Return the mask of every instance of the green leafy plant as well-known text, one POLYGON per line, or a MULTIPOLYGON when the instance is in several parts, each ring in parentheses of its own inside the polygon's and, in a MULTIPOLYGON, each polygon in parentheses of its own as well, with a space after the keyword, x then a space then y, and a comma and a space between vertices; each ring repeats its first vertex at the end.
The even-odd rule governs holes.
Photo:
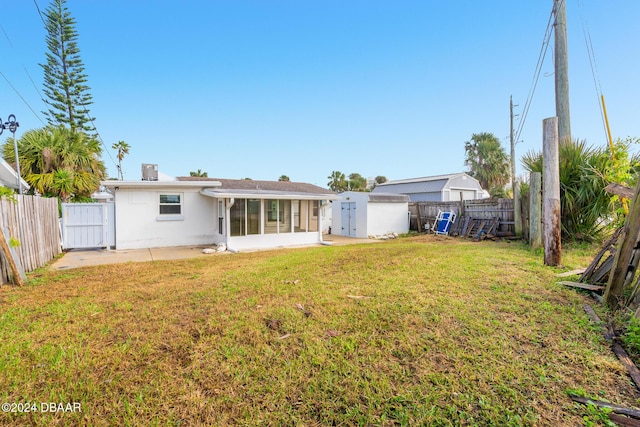
MULTIPOLYGON (((624 220, 624 211, 623 204, 618 198, 607 193, 604 188, 611 183, 632 185, 635 178, 638 159, 629 155, 630 141, 617 141, 614 145, 613 156, 607 146, 599 147, 588 146, 585 140, 576 140, 560 144, 559 150, 562 236, 566 240, 589 241, 597 240, 608 232, 611 228, 618 227, 624 220)), ((523 166, 530 172, 543 172, 542 157, 541 152, 528 152, 522 159, 523 166)))
POLYGON ((640 353, 640 320, 634 316, 630 318, 630 319, 627 325, 625 333, 622 336, 622 340, 624 344, 626 349, 631 353, 637 357, 640 353))
POLYGON ((14 190, 10 188, 2 186, 0 186, 0 197, 5 197, 9 200, 14 201, 12 202, 17 203, 17 200, 15 196, 16 194, 14 190))
POLYGON ((587 414, 583 416, 583 418, 586 427, 604 426, 611 427, 617 427, 617 425, 609 419, 609 415, 613 411, 609 408, 599 407, 591 403, 590 403, 585 406, 587 414))

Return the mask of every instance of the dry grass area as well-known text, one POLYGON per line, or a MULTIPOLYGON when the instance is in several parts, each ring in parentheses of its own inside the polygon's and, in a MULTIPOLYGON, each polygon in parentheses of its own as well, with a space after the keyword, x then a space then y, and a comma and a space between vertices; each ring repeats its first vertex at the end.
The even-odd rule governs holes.
MULTIPOLYGON (((418 425, 441 426, 474 425, 516 426, 527 425, 599 425, 598 414, 574 404, 567 396, 569 389, 626 406, 637 406, 639 396, 599 330, 591 324, 581 308, 587 297, 555 284, 555 269, 542 266, 542 256, 517 243, 472 242, 442 237, 414 237, 373 244, 270 251, 176 261, 125 264, 31 274, 29 286, 0 288, 0 393, 2 402, 80 402, 82 412, 30 413, 1 413, 0 424, 59 425, 318 425, 418 425)), ((568 268, 587 264, 592 254, 575 252, 564 256, 568 268)))

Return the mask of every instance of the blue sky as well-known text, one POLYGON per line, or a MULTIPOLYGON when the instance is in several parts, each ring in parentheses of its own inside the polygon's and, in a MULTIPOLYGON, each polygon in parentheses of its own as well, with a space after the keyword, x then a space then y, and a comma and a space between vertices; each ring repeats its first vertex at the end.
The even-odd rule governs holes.
MULTIPOLYGON (((133 148, 122 164, 126 180, 140 180, 141 163, 157 163, 161 172, 176 177, 200 169, 213 177, 275 180, 280 176, 325 186, 332 171, 400 179, 464 171, 464 144, 473 133, 490 132, 498 136, 509 153, 509 95, 514 96, 517 128, 533 79, 553 1, 496 1, 302 1, 194 0, 181 2, 160 0, 68 0, 67 6, 77 22, 78 41, 94 103, 90 111, 106 148, 103 157, 111 177, 116 176, 114 143, 123 139, 133 148)), ((598 80, 603 91, 614 138, 639 137, 640 6, 638 0, 567 0, 572 135, 597 146, 607 143, 582 27, 586 27, 594 50, 598 80)), ((41 64, 45 62, 45 30, 33 0, 19 0, 3 5, 0 38, 0 119, 15 113, 20 123, 19 133, 44 126, 41 64)), ((517 158, 530 150, 542 150, 542 119, 555 115, 552 41, 516 150, 517 158)), ((36 0, 42 12, 50 5, 47 0, 36 0)))

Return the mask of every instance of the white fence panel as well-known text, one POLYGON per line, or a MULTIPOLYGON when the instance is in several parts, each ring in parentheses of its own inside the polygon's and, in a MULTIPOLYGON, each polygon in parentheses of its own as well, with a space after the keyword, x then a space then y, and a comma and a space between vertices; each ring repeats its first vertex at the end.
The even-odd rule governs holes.
POLYGON ((62 218, 63 248, 68 249, 97 248, 103 248, 112 246, 115 239, 115 230, 113 218, 113 203, 73 203, 71 204, 62 204, 62 218))

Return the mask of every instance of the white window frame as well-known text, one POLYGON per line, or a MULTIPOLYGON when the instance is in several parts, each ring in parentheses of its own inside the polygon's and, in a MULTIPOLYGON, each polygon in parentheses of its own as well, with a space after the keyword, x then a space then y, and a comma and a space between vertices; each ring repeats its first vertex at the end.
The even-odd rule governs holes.
POLYGON ((184 193, 167 192, 158 193, 158 215, 156 219, 158 221, 177 221, 184 220, 184 193), (180 213, 161 213, 161 206, 180 206, 180 213), (161 200, 163 196, 179 196, 179 203, 162 203, 161 200))

